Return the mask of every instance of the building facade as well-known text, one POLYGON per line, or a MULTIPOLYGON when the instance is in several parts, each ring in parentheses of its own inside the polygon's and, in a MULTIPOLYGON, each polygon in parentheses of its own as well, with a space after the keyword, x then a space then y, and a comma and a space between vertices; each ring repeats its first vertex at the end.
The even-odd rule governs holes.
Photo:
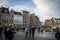
POLYGON ((56 19, 56 27, 60 28, 60 18, 56 18, 55 21, 56 19))
POLYGON ((5 27, 3 26, 8 26, 9 24, 9 16, 10 18, 9 13, 9 8, 8 8, 1 6, 0 9, 0 26, 5 27))
POLYGON ((45 20, 45 27, 52 29, 52 31, 56 31, 55 30, 57 27, 60 28, 60 18, 56 18, 52 17, 51 19, 45 20))
POLYGON ((46 21, 45 19, 45 27, 52 27, 53 25, 52 20, 51 19, 47 19, 46 21))
POLYGON ((14 10, 12 8, 11 11, 9 13, 10 18, 9 19, 9 25, 13 25, 14 17, 14 10))
POLYGON ((10 13, 10 24, 12 24, 14 28, 15 26, 17 29, 17 27, 21 28, 23 24, 23 17, 21 12, 17 12, 13 10, 11 10, 10 13))
POLYGON ((41 23, 38 17, 38 16, 35 15, 35 13, 31 13, 33 14, 30 14, 30 27, 34 26, 38 28, 39 27, 41 26, 41 23))
POLYGON ((22 10, 21 12, 23 16, 23 27, 26 28, 24 27, 29 27, 29 12, 27 11, 22 10))
POLYGON ((33 14, 30 14, 30 27, 34 26, 37 27, 38 27, 39 23, 39 19, 38 16, 35 16, 35 13, 31 13, 33 14))
POLYGON ((23 25, 23 18, 22 13, 18 12, 15 11, 14 14, 14 25, 17 27, 21 28, 23 25))
POLYGON ((35 14, 33 13, 34 14, 30 14, 30 27, 35 26, 35 14))

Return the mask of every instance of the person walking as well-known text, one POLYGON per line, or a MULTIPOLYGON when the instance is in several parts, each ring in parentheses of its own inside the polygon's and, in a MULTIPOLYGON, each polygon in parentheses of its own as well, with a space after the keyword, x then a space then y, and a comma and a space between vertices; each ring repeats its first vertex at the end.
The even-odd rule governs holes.
POLYGON ((38 35, 40 32, 40 28, 38 28, 38 35))
POLYGON ((13 40, 14 36, 14 33, 11 27, 12 26, 8 27, 5 26, 4 34, 5 36, 5 40, 13 40))
POLYGON ((15 32, 14 31, 11 25, 9 28, 8 36, 9 34, 8 39, 9 40, 13 40, 15 32))
POLYGON ((55 36, 56 40, 60 40, 60 33, 58 28, 56 28, 56 32, 55 36))
POLYGON ((28 34, 29 28, 25 28, 25 34, 27 38, 28 36, 28 34))
POLYGON ((16 28, 18 32, 19 30, 18 26, 17 28, 16 28))
POLYGON ((32 38, 34 38, 35 31, 35 27, 33 25, 31 31, 32 29, 32 38))
POLYGON ((4 28, 0 27, 0 40, 1 38, 3 29, 4 28))
POLYGON ((5 40, 8 40, 8 34, 9 30, 8 27, 5 26, 4 32, 5 38, 5 40))

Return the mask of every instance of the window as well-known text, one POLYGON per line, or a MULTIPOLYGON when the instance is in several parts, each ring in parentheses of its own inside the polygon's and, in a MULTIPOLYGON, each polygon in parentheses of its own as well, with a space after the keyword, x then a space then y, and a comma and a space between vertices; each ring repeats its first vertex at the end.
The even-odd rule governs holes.
POLYGON ((1 13, 0 16, 1 18, 1 13))
POLYGON ((7 13, 7 10, 5 10, 5 13, 7 13))
POLYGON ((26 24, 26 21, 25 22, 26 24))
POLYGON ((0 13, 0 17, 2 17, 2 13, 0 13))
POLYGON ((2 12, 2 9, 0 9, 0 12, 2 12))
POLYGON ((8 23, 8 20, 6 20, 6 23, 8 23))
POLYGON ((2 24, 2 20, 0 20, 0 26, 2 24))
POLYGON ((6 23, 6 20, 3 21, 6 23))
POLYGON ((4 22, 7 23, 8 23, 8 19, 5 19, 4 22))
POLYGON ((13 23, 13 20, 11 20, 11 23, 13 23))

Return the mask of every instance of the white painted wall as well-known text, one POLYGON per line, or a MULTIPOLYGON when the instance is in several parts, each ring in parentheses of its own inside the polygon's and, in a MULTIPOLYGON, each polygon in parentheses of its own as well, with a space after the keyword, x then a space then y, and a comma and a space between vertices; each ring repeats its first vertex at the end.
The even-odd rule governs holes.
POLYGON ((21 15, 14 15, 14 24, 23 24, 23 16, 21 15))

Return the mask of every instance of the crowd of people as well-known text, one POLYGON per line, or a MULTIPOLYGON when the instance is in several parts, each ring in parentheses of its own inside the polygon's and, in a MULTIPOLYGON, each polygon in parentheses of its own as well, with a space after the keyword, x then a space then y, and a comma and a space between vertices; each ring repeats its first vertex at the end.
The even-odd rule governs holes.
POLYGON ((31 27, 29 27, 25 28, 26 37, 28 37, 28 36, 33 38, 35 33, 36 28, 33 26, 31 27))
MULTIPOLYGON (((12 27, 12 26, 7 27, 6 25, 5 28, 1 27, 0 28, 0 40, 1 40, 2 31, 4 33, 5 39, 6 40, 13 40, 14 36, 14 35, 16 32, 15 33, 12 27)), ((34 36, 36 28, 33 26, 31 27, 27 27, 25 28, 25 32, 26 38, 29 37, 35 38, 34 37, 34 36)), ((55 36, 56 40, 60 40, 60 32, 57 26, 56 31, 56 32, 55 36)), ((38 31, 39 33, 39 30, 38 31)))
POLYGON ((7 26, 9 27, 5 26, 4 28, 0 27, 0 40, 2 40, 1 35, 2 37, 2 31, 4 34, 5 40, 13 40, 14 36, 15 31, 14 33, 12 26, 7 26))
MULTIPOLYGON (((0 39, 2 35, 3 32, 4 34, 5 40, 13 40, 15 32, 14 31, 12 27, 13 26, 7 26, 9 27, 5 26, 4 28, 2 27, 0 27, 0 39)), ((33 26, 31 27, 26 27, 25 30, 26 39, 28 36, 33 38, 35 33, 36 28, 33 26)), ((2 40, 2 39, 1 38, 1 40, 2 40)))

